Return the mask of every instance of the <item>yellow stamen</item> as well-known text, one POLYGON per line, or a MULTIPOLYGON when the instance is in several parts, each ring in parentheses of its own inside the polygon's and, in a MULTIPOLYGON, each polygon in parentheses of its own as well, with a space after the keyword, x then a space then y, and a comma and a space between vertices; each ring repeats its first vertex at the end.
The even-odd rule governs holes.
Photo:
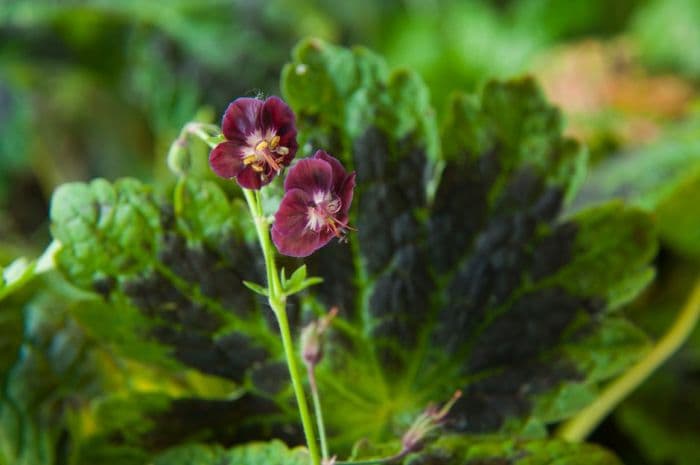
POLYGON ((243 158, 243 162, 245 166, 252 164, 256 161, 257 157, 254 153, 243 158))
POLYGON ((261 172, 265 169, 264 168, 261 164, 257 163, 251 165, 252 169, 257 172, 261 172))
POLYGON ((255 148, 256 151, 262 151, 268 148, 268 142, 265 140, 263 140, 257 144, 255 148))
POLYGON ((280 140, 280 136, 277 136, 277 135, 271 138, 269 145, 271 150, 274 150, 278 145, 280 140))

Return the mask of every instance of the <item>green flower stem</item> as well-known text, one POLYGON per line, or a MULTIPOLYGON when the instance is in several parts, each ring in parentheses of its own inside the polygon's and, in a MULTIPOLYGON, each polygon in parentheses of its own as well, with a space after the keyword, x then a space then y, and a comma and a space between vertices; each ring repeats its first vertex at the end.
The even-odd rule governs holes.
POLYGON ((595 401, 564 424, 557 431, 556 435, 568 441, 577 442, 583 441, 608 414, 682 345, 690 335, 700 316, 700 278, 695 284, 684 306, 681 310, 672 326, 645 357, 605 388, 595 401))
POLYGON ((263 253, 266 267, 269 297, 268 301, 277 319, 280 329, 285 355, 293 386, 311 460, 312 465, 320 465, 320 457, 312 420, 303 387, 301 374, 299 370, 286 311, 286 298, 281 285, 274 258, 274 251, 270 240, 268 224, 263 214, 260 194, 243 188, 244 195, 249 207, 250 212, 254 219, 257 234, 263 253))
POLYGON ((315 373, 315 364, 307 364, 307 371, 312 397, 321 447, 321 452, 323 460, 326 461, 329 459, 329 452, 326 435, 325 426, 319 392, 317 385, 315 373))
POLYGON ((184 127, 181 133, 181 135, 191 134, 196 136, 208 143, 212 148, 219 142, 220 136, 220 131, 218 126, 211 124, 196 122, 189 122, 184 127))

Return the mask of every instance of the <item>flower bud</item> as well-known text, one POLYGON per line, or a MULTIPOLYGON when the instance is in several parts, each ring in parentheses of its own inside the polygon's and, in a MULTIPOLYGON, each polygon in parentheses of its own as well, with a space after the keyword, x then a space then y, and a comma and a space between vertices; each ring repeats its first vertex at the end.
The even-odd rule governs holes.
POLYGON ((187 140, 183 137, 178 137, 171 145, 167 155, 167 163, 170 170, 175 174, 179 176, 185 175, 189 170, 191 165, 191 161, 187 145, 187 140))
POLYGON ((457 390, 452 397, 443 407, 439 409, 433 404, 429 405, 426 409, 414 422, 402 437, 402 450, 399 456, 403 456, 409 453, 421 450, 427 438, 439 427, 443 424, 446 417, 452 407, 461 396, 462 392, 457 390))
POLYGON ((301 345, 302 357, 305 363, 309 366, 316 366, 322 359, 323 355, 324 335, 330 325, 331 321, 336 315, 338 310, 335 306, 327 315, 310 323, 302 329, 301 338, 301 345))

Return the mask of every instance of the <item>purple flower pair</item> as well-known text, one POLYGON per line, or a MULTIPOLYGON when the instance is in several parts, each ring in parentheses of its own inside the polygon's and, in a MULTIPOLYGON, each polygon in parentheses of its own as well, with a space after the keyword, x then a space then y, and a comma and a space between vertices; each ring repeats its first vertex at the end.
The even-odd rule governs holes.
MULTIPOLYGON (((272 239, 281 254, 297 257, 305 257, 327 244, 334 237, 344 239, 348 229, 348 213, 352 200, 355 183, 355 173, 347 173, 339 161, 320 149, 312 157, 300 160, 291 167, 284 183, 285 193, 275 217, 272 229, 272 239)), ((248 189, 259 189, 273 180, 293 159, 297 150, 295 118, 291 109, 279 97, 270 97, 264 101, 250 98, 240 98, 231 103, 225 112, 222 123, 222 131, 226 139, 212 150, 209 159, 213 171, 219 176, 230 179, 235 177, 241 186, 248 189)))

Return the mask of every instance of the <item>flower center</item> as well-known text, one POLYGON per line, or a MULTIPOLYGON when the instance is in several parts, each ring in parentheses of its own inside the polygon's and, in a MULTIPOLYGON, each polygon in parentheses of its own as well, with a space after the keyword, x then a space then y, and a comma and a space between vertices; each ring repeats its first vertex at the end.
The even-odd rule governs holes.
POLYGON ((340 212, 342 204, 340 198, 327 191, 318 191, 313 194, 312 199, 313 205, 308 206, 306 228, 318 233, 323 229, 333 232, 334 235, 340 239, 344 238, 347 229, 352 229, 346 223, 339 220, 336 215, 340 212))
POLYGON ((250 166, 255 171, 259 173, 265 173, 267 165, 278 173, 281 171, 281 164, 284 160, 284 158, 289 152, 288 148, 280 145, 280 136, 269 134, 264 137, 259 136, 253 138, 253 143, 248 146, 248 150, 243 158, 243 162, 246 166, 250 166))

